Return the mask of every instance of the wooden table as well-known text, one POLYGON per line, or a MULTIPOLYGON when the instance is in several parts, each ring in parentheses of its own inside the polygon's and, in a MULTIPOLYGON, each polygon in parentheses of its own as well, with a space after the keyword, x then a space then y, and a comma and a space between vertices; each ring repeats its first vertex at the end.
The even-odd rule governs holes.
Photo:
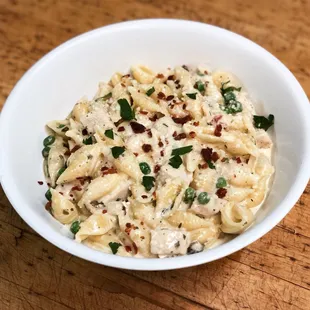
MULTIPOLYGON (((123 271, 94 264, 72 256, 60 250, 43 239, 24 223, 11 206, 1 189, 0 194, 0 309, 149 309, 269 309, 310 309, 310 208, 310 185, 288 216, 268 234, 250 246, 228 257, 215 262, 193 268, 164 272, 141 272, 123 271)), ((0 80, 0 109, 16 82, 28 68, 46 53, 69 38, 94 28, 130 19, 157 17, 171 17, 195 20, 217 25, 232 30, 249 38, 261 45, 279 58, 293 72, 309 95, 310 91, 310 0, 280 0, 276 1, 228 0, 207 1, 201 0, 156 1, 146 0, 127 1, 117 0, 113 1, 27 0, 0 0, 0 55, 1 59, 0 80)))

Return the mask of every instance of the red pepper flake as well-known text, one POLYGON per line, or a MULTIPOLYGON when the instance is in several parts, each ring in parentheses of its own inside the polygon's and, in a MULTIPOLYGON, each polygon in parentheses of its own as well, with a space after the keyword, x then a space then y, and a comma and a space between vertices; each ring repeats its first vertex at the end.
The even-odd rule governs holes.
POLYGON ((163 158, 164 154, 164 150, 161 150, 160 153, 160 154, 163 158))
POLYGON ((169 75, 171 76, 168 76, 167 80, 174 80, 175 78, 175 76, 173 75, 169 75))
POLYGON ((139 123, 135 122, 130 122, 130 125, 134 133, 141 133, 145 132, 146 128, 145 126, 139 123))
POLYGON ((126 223, 126 227, 129 228, 132 226, 131 223, 127 222, 129 223, 126 223))
POLYGON ((147 195, 142 195, 141 197, 144 199, 148 198, 147 197, 147 195))
POLYGON ((194 127, 195 126, 199 126, 199 121, 195 122, 193 122, 194 127))
POLYGON ((149 113, 146 111, 141 110, 140 113, 144 115, 147 115, 149 113))
POLYGON ((216 191, 216 195, 220 198, 224 198, 225 197, 227 193, 227 189, 225 188, 220 188, 216 191))
POLYGON ((217 152, 213 152, 211 156, 212 161, 215 162, 219 159, 219 156, 217 152))
POLYGON ((217 124, 219 125, 216 125, 216 127, 214 131, 214 135, 218 137, 219 137, 223 134, 221 134, 222 129, 222 125, 221 124, 217 124))
POLYGON ((174 99, 174 95, 170 95, 165 99, 168 101, 170 101, 174 99))
POLYGON ((172 136, 175 137, 177 136, 177 132, 175 131, 174 131, 172 136))
POLYGON ((241 162, 242 162, 239 156, 238 158, 237 156, 236 161, 239 165, 241 162))
POLYGON ((83 136, 84 135, 88 135, 88 131, 87 128, 84 128, 82 131, 83 136))
POLYGON ((213 122, 217 123, 222 117, 222 115, 215 115, 212 120, 213 122))
POLYGON ((164 78, 164 75, 160 73, 159 74, 158 73, 156 77, 159 78, 164 78))
POLYGON ((82 191, 82 188, 78 186, 75 186, 71 188, 71 191, 82 191))
POLYGON ((116 169, 112 167, 113 168, 110 168, 102 172, 102 175, 114 174, 118 172, 117 171, 116 169))
POLYGON ((137 153, 132 153, 137 157, 139 154, 137 153))
POLYGON ((43 185, 45 183, 42 181, 37 181, 39 185, 43 185))
POLYGON ((120 132, 126 131, 124 130, 126 129, 122 126, 120 127, 119 127, 117 131, 120 132))
POLYGON ((193 131, 192 130, 189 134, 190 138, 195 138, 196 137, 196 133, 193 131))
POLYGON ((174 137, 174 139, 178 141, 186 138, 186 133, 180 133, 180 134, 174 137))
POLYGON ((69 156, 71 154, 70 150, 66 150, 66 153, 65 151, 64 155, 69 156))
POLYGON ((135 253, 138 253, 138 248, 135 242, 133 242, 133 246, 135 253))
POLYGON ((180 124, 184 124, 193 119, 192 118, 190 115, 188 115, 186 116, 181 118, 173 117, 172 118, 175 123, 180 124))
POLYGON ((213 149, 208 147, 206 148, 201 150, 201 154, 203 157, 205 161, 211 160, 213 149))
POLYGON ((151 151, 152 150, 152 146, 149 144, 143 144, 142 147, 143 151, 147 153, 151 151))
POLYGON ((157 95, 157 98, 163 100, 166 98, 165 94, 163 92, 159 92, 157 95))
POLYGON ((79 148, 80 150, 80 146, 76 145, 75 145, 71 151, 71 153, 73 153, 77 151, 79 148))
POLYGON ((164 145, 162 141, 159 141, 158 145, 159 147, 163 147, 163 145, 164 145))
POLYGON ((105 214, 107 213, 107 210, 103 210, 102 213, 105 214))
POLYGON ((156 164, 154 168, 154 173, 158 173, 161 167, 160 165, 156 164))
POLYGON ((152 138, 153 135, 152 134, 151 129, 148 129, 147 131, 148 137, 152 138))
POLYGON ((155 122, 158 118, 157 114, 156 114, 148 119, 151 120, 149 121, 155 122))
POLYGON ((132 250, 130 246, 125 246, 125 250, 128 252, 131 252, 132 250))
POLYGON ((52 205, 51 201, 48 201, 45 206, 45 209, 50 212, 51 212, 52 209, 52 205))
POLYGON ((206 163, 202 164, 199 164, 198 167, 200 169, 207 169, 208 168, 208 164, 206 163))

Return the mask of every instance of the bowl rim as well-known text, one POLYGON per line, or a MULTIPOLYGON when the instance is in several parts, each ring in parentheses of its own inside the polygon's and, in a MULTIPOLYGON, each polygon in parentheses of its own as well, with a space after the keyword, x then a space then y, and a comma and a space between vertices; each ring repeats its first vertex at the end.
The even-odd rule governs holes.
MULTIPOLYGON (((310 140, 306 140, 302 163, 292 186, 280 205, 250 230, 246 231, 229 242, 204 252, 193 255, 189 255, 163 259, 153 258, 141 258, 123 257, 100 252, 77 243, 60 234, 52 229, 50 231, 42 228, 38 222, 23 208, 18 200, 14 195, 14 183, 5 172, 4 159, 6 155, 4 149, 0 149, 0 180, 5 193, 13 207, 27 224, 45 239, 64 251, 81 258, 107 266, 133 270, 169 270, 190 267, 217 260, 233 253, 247 246, 267 233, 279 223, 293 207, 301 195, 309 180, 310 172, 310 150, 310 140)), ((310 122, 306 122, 310 111, 308 98, 299 83, 294 76, 279 60, 266 50, 252 41, 240 35, 225 29, 215 26, 199 22, 179 19, 160 19, 142 19, 117 23, 101 27, 87 32, 70 39, 49 52, 27 70, 17 83, 8 97, 0 114, 0 146, 4 140, 4 131, 8 117, 18 102, 16 98, 23 82, 30 78, 43 66, 55 57, 72 46, 90 37, 111 32, 144 27, 166 27, 170 26, 179 27, 206 28, 224 36, 232 36, 236 40, 251 48, 283 72, 283 78, 290 82, 292 90, 299 99, 296 103, 301 111, 305 132, 310 132, 310 122)))

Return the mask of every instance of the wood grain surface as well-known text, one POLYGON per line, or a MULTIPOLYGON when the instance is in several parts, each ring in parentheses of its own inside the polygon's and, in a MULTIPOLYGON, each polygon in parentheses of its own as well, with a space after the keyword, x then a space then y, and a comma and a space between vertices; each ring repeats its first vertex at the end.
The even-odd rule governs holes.
MULTIPOLYGON (((98 265, 82 260, 60 250, 43 239, 28 226, 16 213, 0 188, 0 309, 149 309, 265 309, 310 309, 310 184, 287 217, 269 233, 248 247, 226 258, 197 267, 165 272, 151 272, 123 271, 98 265)), ((24 0, 0 1, 0 110, 15 84, 30 66, 50 50, 74 36, 94 28, 121 21, 132 19, 158 17, 180 18, 200 21, 220 26, 238 33, 258 43, 279 58, 295 75, 309 96, 310 92, 310 0, 217 0, 211 1, 202 0, 154 1, 148 0, 116 1, 24 0)))

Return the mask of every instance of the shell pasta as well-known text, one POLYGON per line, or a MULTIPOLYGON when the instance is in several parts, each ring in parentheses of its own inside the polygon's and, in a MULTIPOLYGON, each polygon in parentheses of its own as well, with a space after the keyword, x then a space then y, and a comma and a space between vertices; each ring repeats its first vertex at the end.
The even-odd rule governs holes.
POLYGON ((228 235, 240 234, 253 223, 257 209, 262 205, 269 190, 270 180, 274 170, 271 160, 273 143, 267 131, 274 122, 273 114, 267 117, 255 115, 254 106, 240 81, 231 73, 219 71, 211 72, 202 66, 194 67, 181 66, 158 73, 144 66, 133 66, 128 74, 115 73, 107 83, 100 82, 94 99, 83 98, 76 103, 71 112, 64 120, 50 121, 47 125, 48 135, 43 142, 44 172, 49 188, 45 195, 48 201, 47 208, 55 219, 69 228, 75 241, 103 252, 131 257, 160 258, 197 253, 219 244, 228 235))

